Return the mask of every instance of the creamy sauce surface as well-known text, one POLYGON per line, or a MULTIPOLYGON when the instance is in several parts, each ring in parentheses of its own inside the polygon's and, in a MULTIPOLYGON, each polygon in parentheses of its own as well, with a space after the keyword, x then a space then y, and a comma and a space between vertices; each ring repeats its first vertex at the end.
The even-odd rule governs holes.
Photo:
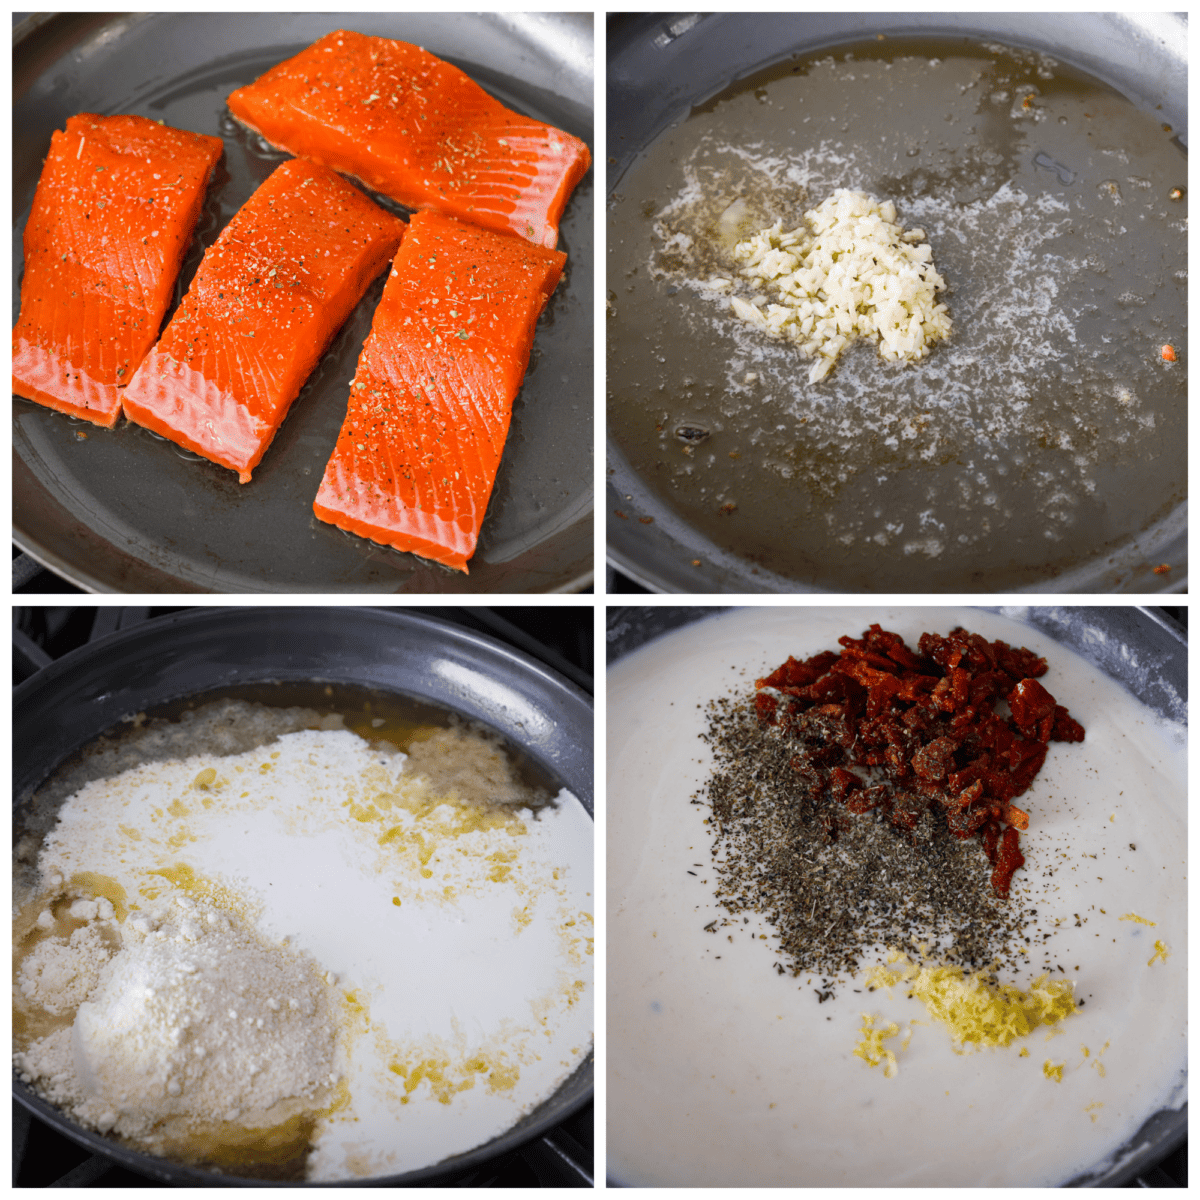
POLYGON ((1186 1100, 1186 730, 1158 717, 1089 663, 1029 626, 977 609, 749 609, 706 619, 656 641, 616 663, 608 673, 608 1158, 611 1177, 635 1185, 782 1186, 1010 1186, 1059 1184, 1107 1159, 1157 1110, 1186 1100), (803 659, 875 622, 915 643, 924 630, 945 633, 956 626, 1033 650, 1049 660, 1043 683, 1088 731, 1082 745, 1051 744, 1046 765, 1020 803, 1031 815, 1013 891, 1054 931, 1025 974, 1000 977, 1026 989, 1048 955, 1074 983, 1079 1012, 1012 1045, 957 1055, 948 1032, 900 989, 867 993, 861 975, 819 1004, 813 980, 774 972, 778 942, 767 923, 751 921, 737 937, 703 930, 722 910, 714 901, 705 806, 688 802, 708 778, 712 757, 703 741, 706 701, 735 689, 744 694, 790 654, 803 659), (853 1056, 865 1012, 900 1026, 895 1078, 853 1056), (1044 1075, 1044 1064, 1063 1065, 1061 1082, 1044 1075), (1158 939, 1170 956, 1150 965, 1158 939), (1153 927, 1120 918, 1131 912, 1156 923, 1153 927))
POLYGON ((375 746, 350 732, 306 730, 240 755, 158 762, 86 786, 62 811, 39 862, 44 876, 102 884, 132 910, 162 898, 203 899, 234 912, 271 944, 283 944, 309 953, 326 973, 340 1004, 342 1101, 316 1123, 307 1167, 310 1180, 334 1181, 417 1170, 473 1148, 508 1129, 555 1091, 591 1050, 592 824, 584 807, 567 790, 536 814, 528 808, 482 809, 414 785, 404 754, 375 746))

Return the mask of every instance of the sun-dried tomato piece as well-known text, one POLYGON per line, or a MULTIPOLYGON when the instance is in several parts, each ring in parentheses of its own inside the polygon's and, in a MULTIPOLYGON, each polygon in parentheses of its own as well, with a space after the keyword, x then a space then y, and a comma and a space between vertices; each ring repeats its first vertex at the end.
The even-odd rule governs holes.
MULTIPOLYGON (((1040 743, 1024 742, 1020 751, 1021 759, 1009 774, 1011 791, 1005 798, 1010 800, 1024 793, 1031 784, 1044 763, 1047 752, 1046 744, 1040 743)), ((1017 743, 1009 753, 1010 762, 1014 760, 1018 753, 1017 743)))
POLYGON ((838 657, 837 653, 830 651, 824 651, 806 660, 797 660, 790 656, 786 662, 764 679, 756 681, 756 688, 769 687, 800 687, 810 685, 826 674, 838 657))
POLYGON ((982 779, 975 779, 969 786, 953 795, 947 792, 948 807, 954 807, 960 809, 966 808, 982 799, 984 795, 984 784, 982 779))
POLYGON ((1051 740, 1066 742, 1082 742, 1085 738, 1085 731, 1081 724, 1070 716, 1068 709, 1060 705, 1056 705, 1051 740))
POLYGON ((997 853, 991 882, 998 896, 1007 898, 1014 872, 1024 865, 1025 859, 1019 848, 1019 835, 1016 829, 1010 827, 1004 831, 997 853))
POLYGON ((1016 680, 1039 677, 1047 672, 1048 666, 1045 659, 1024 648, 1015 648, 998 641, 995 646, 1000 649, 998 664, 1016 680))
POLYGON ((969 808, 951 811, 947 817, 947 827, 957 838, 964 839, 971 836, 979 830, 989 818, 990 814, 987 808, 977 805, 969 808))
POLYGON ((939 737, 920 748, 912 757, 912 766, 915 773, 925 780, 938 781, 946 778, 950 768, 954 763, 954 755, 960 743, 949 737, 939 737))
POLYGON ((891 794, 890 789, 887 785, 876 785, 876 786, 852 792, 845 801, 847 811, 857 814, 863 814, 879 807, 890 808, 891 802, 890 798, 891 794))
POLYGON ((894 673, 899 671, 900 667, 898 663, 885 655, 856 645, 846 647, 841 656, 841 661, 859 661, 875 669, 888 673, 894 673))
POLYGON ((1036 679, 1021 679, 1009 695, 1008 699, 1014 722, 1024 736, 1048 742, 1056 707, 1054 698, 1036 679), (1047 717, 1051 723, 1046 724, 1047 717), (1044 728, 1045 736, 1041 736, 1044 728))
POLYGON ((829 794, 832 801, 845 804, 848 793, 862 788, 863 784, 861 777, 840 767, 834 767, 830 773, 829 782, 829 794))
POLYGON ((979 708, 992 703, 1010 687, 1008 676, 1000 671, 988 670, 975 675, 971 680, 969 702, 972 707, 979 708))
POLYGON ((1006 806, 1002 816, 1009 826, 1019 830, 1025 830, 1028 828, 1029 820, 1028 814, 1014 805, 1010 804, 1006 806))
POLYGON ((991 765, 991 759, 989 755, 984 755, 969 763, 959 771, 950 773, 947 778, 947 785, 950 790, 956 792, 960 791, 968 785, 980 780, 991 765))
POLYGON ((980 830, 980 837, 987 860, 994 865, 996 861, 997 851, 1001 827, 999 821, 992 816, 980 830))
POLYGON ((936 676, 924 674, 914 674, 901 680, 901 688, 897 695, 897 699, 923 706, 928 706, 930 696, 938 681, 936 676))
POLYGON ((930 676, 930 670, 934 665, 931 661, 911 652, 898 635, 890 635, 896 638, 895 642, 889 645, 886 651, 887 656, 910 671, 926 676, 930 676))

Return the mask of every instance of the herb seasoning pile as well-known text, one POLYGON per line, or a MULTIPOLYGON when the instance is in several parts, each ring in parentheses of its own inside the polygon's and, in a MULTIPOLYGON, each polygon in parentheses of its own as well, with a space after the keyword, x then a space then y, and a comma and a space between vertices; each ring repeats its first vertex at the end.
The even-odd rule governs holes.
POLYGON ((898 636, 873 625, 860 639, 840 638, 841 651, 788 662, 756 685, 756 698, 725 697, 710 704, 708 739, 715 759, 707 789, 718 900, 730 915, 709 925, 713 933, 761 913, 779 934, 778 971, 821 977, 821 1000, 873 950, 923 943, 947 961, 973 970, 1017 967, 1037 913, 1008 897, 1013 874, 1023 863, 1017 832, 1029 818, 1011 802, 1028 788, 1043 763, 1048 741, 1083 741, 1084 731, 1035 679, 1047 670, 1044 658, 956 629, 947 637, 925 633, 914 653, 898 636))

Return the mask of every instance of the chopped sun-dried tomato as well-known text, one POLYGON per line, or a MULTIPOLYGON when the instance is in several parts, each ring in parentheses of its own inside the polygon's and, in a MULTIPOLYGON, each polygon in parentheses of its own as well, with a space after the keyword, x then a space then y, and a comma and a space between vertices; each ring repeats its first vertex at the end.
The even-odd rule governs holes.
POLYGON ((1019 848, 1019 835, 1015 828, 1009 827, 1003 833, 996 856, 992 879, 992 885, 998 896, 1007 897, 1014 872, 1024 864, 1024 857, 1019 848))
POLYGON ((1067 708, 1056 704, 1055 711, 1054 724, 1050 740, 1068 742, 1082 742, 1085 737, 1084 727, 1071 717, 1067 708))
POLYGON ((832 800, 837 803, 845 803, 847 794, 851 791, 861 789, 864 781, 857 775, 840 767, 834 767, 830 774, 830 795, 832 800))
POLYGON ((986 857, 990 863, 995 864, 1000 833, 1000 823, 994 818, 990 818, 980 831, 980 835, 986 857))
MULTIPOLYGON (((930 819, 945 820, 948 831, 961 839, 979 834, 986 857, 995 867, 992 880, 998 895, 1007 896, 1014 872, 1024 863, 1017 830, 1028 828, 1029 816, 1011 802, 1026 791, 1045 762, 1048 741, 1083 741, 1084 730, 1036 679, 1046 673, 1047 661, 1034 653, 957 628, 947 635, 923 634, 914 653, 899 636, 875 624, 859 638, 840 637, 841 653, 825 652, 803 661, 792 658, 757 684, 756 713, 763 724, 775 724, 801 748, 792 763, 810 796, 826 794, 845 812, 862 815, 878 808, 893 825, 917 838, 928 836, 930 819), (889 782, 867 787, 851 767, 880 768, 889 782), (1002 717, 993 710, 1005 700, 1012 716, 1002 717)), ((831 817, 828 834, 834 840, 838 818, 831 817)))

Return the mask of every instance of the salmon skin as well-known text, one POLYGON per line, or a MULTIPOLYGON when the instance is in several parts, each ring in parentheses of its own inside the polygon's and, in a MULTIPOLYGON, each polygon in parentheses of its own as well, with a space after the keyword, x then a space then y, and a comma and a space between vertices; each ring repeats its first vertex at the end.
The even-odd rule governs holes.
POLYGON ((429 208, 552 248, 557 244, 558 224, 570 195, 590 166, 590 154, 584 142, 551 126, 508 110, 458 69, 413 44, 337 30, 229 96, 227 104, 233 116, 275 146, 358 178, 371 188, 414 210, 429 208))
POLYGON ((113 427, 121 411, 121 394, 158 335, 215 166, 223 150, 222 140, 172 128, 135 115, 103 116, 85 113, 67 119, 65 131, 54 131, 25 231, 20 317, 13 331, 12 372, 14 394, 104 426, 113 427))
POLYGON ((557 284, 567 256, 436 213, 416 213, 394 262, 352 383, 346 417, 313 506, 318 518, 359 535, 467 572, 503 451, 512 408, 527 367, 537 318, 557 284))
POLYGON ((124 410, 128 418, 237 473, 244 484, 249 478, 312 370, 369 285, 396 252, 405 226, 331 171, 313 164, 291 159, 277 168, 237 213, 206 254, 176 314, 125 390, 124 410))

